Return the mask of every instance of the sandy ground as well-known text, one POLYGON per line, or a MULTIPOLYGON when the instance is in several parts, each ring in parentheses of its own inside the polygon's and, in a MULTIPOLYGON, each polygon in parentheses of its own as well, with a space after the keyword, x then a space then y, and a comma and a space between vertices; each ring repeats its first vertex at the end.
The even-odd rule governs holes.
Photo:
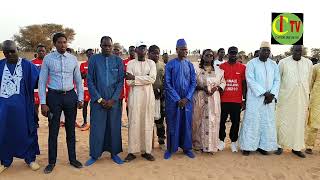
MULTIPOLYGON (((315 155, 310 155, 305 159, 301 159, 295 156, 288 150, 282 156, 273 155, 265 156, 255 153, 247 157, 241 155, 241 153, 232 153, 230 150, 230 141, 228 141, 226 149, 213 155, 207 154, 196 154, 196 159, 189 159, 180 152, 175 155, 169 160, 163 160, 163 153, 156 142, 153 153, 157 160, 153 162, 146 161, 138 155, 136 160, 122 165, 117 165, 111 161, 109 153, 105 153, 97 163, 90 167, 85 167, 79 170, 69 165, 65 137, 66 137, 64 129, 60 129, 58 149, 58 160, 54 171, 48 175, 43 174, 43 170, 47 163, 48 150, 47 145, 48 131, 47 120, 41 116, 39 132, 39 142, 42 154, 38 156, 37 160, 41 166, 41 169, 35 172, 29 169, 22 160, 16 159, 10 168, 4 171, 0 176, 0 180, 32 180, 37 179, 46 180, 93 179, 98 180, 103 179, 126 180, 195 180, 218 179, 234 180, 247 179, 270 179, 279 180, 286 179, 291 180, 298 179, 302 180, 311 179, 320 179, 320 164, 319 142, 318 140, 315 155)), ((82 132, 78 129, 76 130, 77 144, 77 156, 80 161, 84 163, 88 158, 89 149, 88 144, 89 131, 82 132)), ((127 128, 123 128, 122 132, 124 152, 120 155, 123 159, 127 154, 127 128)), ((82 123, 81 112, 79 109, 77 122, 82 123)), ((125 124, 127 119, 124 113, 123 118, 125 124)), ((231 124, 228 123, 228 129, 231 124)))
MULTIPOLYGON (((320 147, 319 136, 314 155, 308 155, 306 159, 302 159, 295 156, 287 149, 282 156, 275 155, 263 156, 257 153, 254 153, 247 157, 241 155, 241 153, 232 153, 230 150, 230 142, 227 138, 227 145, 226 149, 213 155, 207 154, 196 154, 196 159, 189 159, 180 152, 175 155, 169 160, 163 160, 163 151, 161 151, 155 138, 155 147, 153 153, 157 161, 151 162, 147 161, 139 156, 135 161, 121 165, 116 165, 110 158, 110 154, 106 152, 103 156, 97 163, 90 167, 85 167, 79 170, 69 165, 66 143, 66 137, 64 128, 60 129, 58 144, 58 159, 54 171, 48 175, 43 174, 43 169, 47 165, 48 149, 48 145, 47 141, 48 135, 48 124, 46 119, 40 115, 39 142, 41 151, 41 155, 38 156, 37 161, 41 166, 40 170, 35 172, 31 171, 26 165, 23 160, 16 159, 10 168, 4 171, 0 176, 0 180, 33 180, 37 179, 44 180, 67 180, 75 179, 79 180, 86 179, 93 179, 98 180, 102 179, 125 180, 199 180, 214 179, 235 180, 268 179, 281 180, 286 179, 291 180, 300 179, 298 180, 320 179, 320 147)), ((83 164, 89 157, 89 149, 88 145, 89 139, 89 131, 83 132, 76 128, 77 150, 77 157, 83 164)), ((124 152, 119 155, 123 158, 126 158, 128 143, 128 128, 122 128, 122 139, 124 152)), ((79 109, 77 119, 78 123, 82 124, 82 113, 79 109)), ((127 124, 127 118, 125 113, 123 113, 123 122, 127 124)), ((227 133, 231 123, 227 123, 227 133)))

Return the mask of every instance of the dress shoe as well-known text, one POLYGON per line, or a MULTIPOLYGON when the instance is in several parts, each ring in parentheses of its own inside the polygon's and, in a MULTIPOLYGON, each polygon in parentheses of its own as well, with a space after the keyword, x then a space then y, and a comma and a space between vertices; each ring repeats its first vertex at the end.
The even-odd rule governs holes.
POLYGON ((268 155, 270 154, 266 151, 262 149, 258 148, 257 151, 258 152, 262 154, 263 155, 268 155))
POLYGON ((291 150, 293 151, 291 152, 301 158, 305 158, 306 157, 305 154, 304 154, 300 151, 291 150))
POLYGON ((55 166, 55 164, 49 164, 45 167, 44 172, 46 174, 48 174, 52 172, 55 166))
POLYGON ((137 158, 136 157, 134 154, 130 153, 129 153, 125 159, 125 162, 129 162, 137 158))
POLYGON ((305 150, 305 153, 309 154, 313 154, 313 153, 312 149, 309 148, 305 150))
POLYGON ((282 148, 278 148, 275 152, 274 154, 279 155, 281 155, 283 153, 283 149, 282 148))
POLYGON ((145 153, 141 155, 141 156, 149 161, 155 161, 155 159, 152 155, 148 153, 145 153))
POLYGON ((250 151, 247 151, 243 150, 242 153, 244 156, 249 156, 250 155, 250 151))
POLYGON ((76 160, 72 160, 74 161, 70 161, 70 163, 73 167, 78 168, 78 169, 83 167, 82 163, 76 160))

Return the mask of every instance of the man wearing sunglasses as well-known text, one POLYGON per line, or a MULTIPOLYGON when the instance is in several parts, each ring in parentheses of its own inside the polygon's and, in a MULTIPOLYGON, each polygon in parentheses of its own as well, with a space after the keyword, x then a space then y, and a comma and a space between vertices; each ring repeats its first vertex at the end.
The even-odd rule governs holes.
POLYGON ((29 60, 23 59, 18 56, 16 44, 10 40, 3 41, 3 52, 5 57, 6 58, 0 61, 0 137, 0 173, 2 172, 12 164, 14 157, 24 159, 25 161, 32 170, 37 170, 41 167, 35 162, 36 158, 36 155, 40 154, 38 142, 37 127, 35 119, 34 98, 34 89, 36 89, 39 72, 36 66, 32 64, 29 60))

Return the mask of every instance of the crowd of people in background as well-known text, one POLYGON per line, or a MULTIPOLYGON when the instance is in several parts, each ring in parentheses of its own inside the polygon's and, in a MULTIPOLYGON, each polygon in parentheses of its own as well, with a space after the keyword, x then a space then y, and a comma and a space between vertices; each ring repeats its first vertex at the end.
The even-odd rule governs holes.
POLYGON ((295 44, 292 49, 292 55, 279 61, 270 59, 271 47, 269 42, 262 42, 259 50, 255 51, 253 58, 246 64, 239 60, 238 47, 232 46, 227 49, 221 48, 216 52, 211 49, 204 49, 198 65, 188 59, 188 46, 184 39, 177 40, 176 45, 177 56, 170 60, 167 52, 160 55, 161 49, 156 45, 148 46, 144 41, 138 41, 136 45, 128 47, 128 58, 121 59, 122 48, 119 43, 113 43, 112 37, 104 36, 100 39, 101 54, 92 49, 85 50, 87 60, 79 65, 78 60, 67 46, 67 36, 62 33, 57 33, 52 37, 56 51, 48 53, 45 46, 39 45, 36 50, 38 56, 31 61, 18 56, 16 43, 10 40, 3 41, 4 59, 0 61, 0 173, 11 165, 14 157, 23 159, 33 171, 40 169, 35 157, 40 153, 37 131, 39 127, 39 106, 42 114, 48 119, 48 163, 43 172, 47 174, 53 171, 57 161, 57 141, 60 127, 65 127, 66 139, 70 164, 76 168, 83 168, 82 163, 77 160, 75 130, 76 126, 82 131, 90 130, 88 159, 84 166, 90 166, 97 162, 105 151, 109 152, 113 161, 117 164, 134 161, 139 153, 147 161, 154 161, 153 150, 154 130, 155 126, 159 146, 163 151, 163 158, 168 160, 180 149, 189 158, 195 158, 196 153, 208 153, 213 154, 226 149, 226 122, 231 121, 229 136, 231 142, 231 152, 236 153, 240 149, 243 155, 247 156, 256 151, 263 155, 282 154, 284 149, 290 149, 294 155, 305 159, 304 148, 306 154, 312 154, 320 124, 320 66, 314 58, 310 60, 302 56, 303 46, 295 44), (121 128, 128 128, 128 154, 123 160, 119 155, 123 150, 121 128), (77 109, 82 109, 82 124, 76 123, 77 109), (128 124, 122 122, 122 109, 126 109, 128 124), (88 119, 88 107, 90 103, 90 114, 88 119), (240 115, 244 111, 243 119, 240 115))

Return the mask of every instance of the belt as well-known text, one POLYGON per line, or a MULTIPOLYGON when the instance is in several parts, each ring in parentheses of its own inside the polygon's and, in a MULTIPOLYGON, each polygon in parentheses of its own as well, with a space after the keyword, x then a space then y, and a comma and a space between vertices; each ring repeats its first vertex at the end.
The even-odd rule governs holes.
POLYGON ((68 93, 73 91, 75 89, 67 90, 69 91, 57 90, 54 89, 48 88, 49 93, 50 91, 58 94, 64 94, 64 95, 68 93))

